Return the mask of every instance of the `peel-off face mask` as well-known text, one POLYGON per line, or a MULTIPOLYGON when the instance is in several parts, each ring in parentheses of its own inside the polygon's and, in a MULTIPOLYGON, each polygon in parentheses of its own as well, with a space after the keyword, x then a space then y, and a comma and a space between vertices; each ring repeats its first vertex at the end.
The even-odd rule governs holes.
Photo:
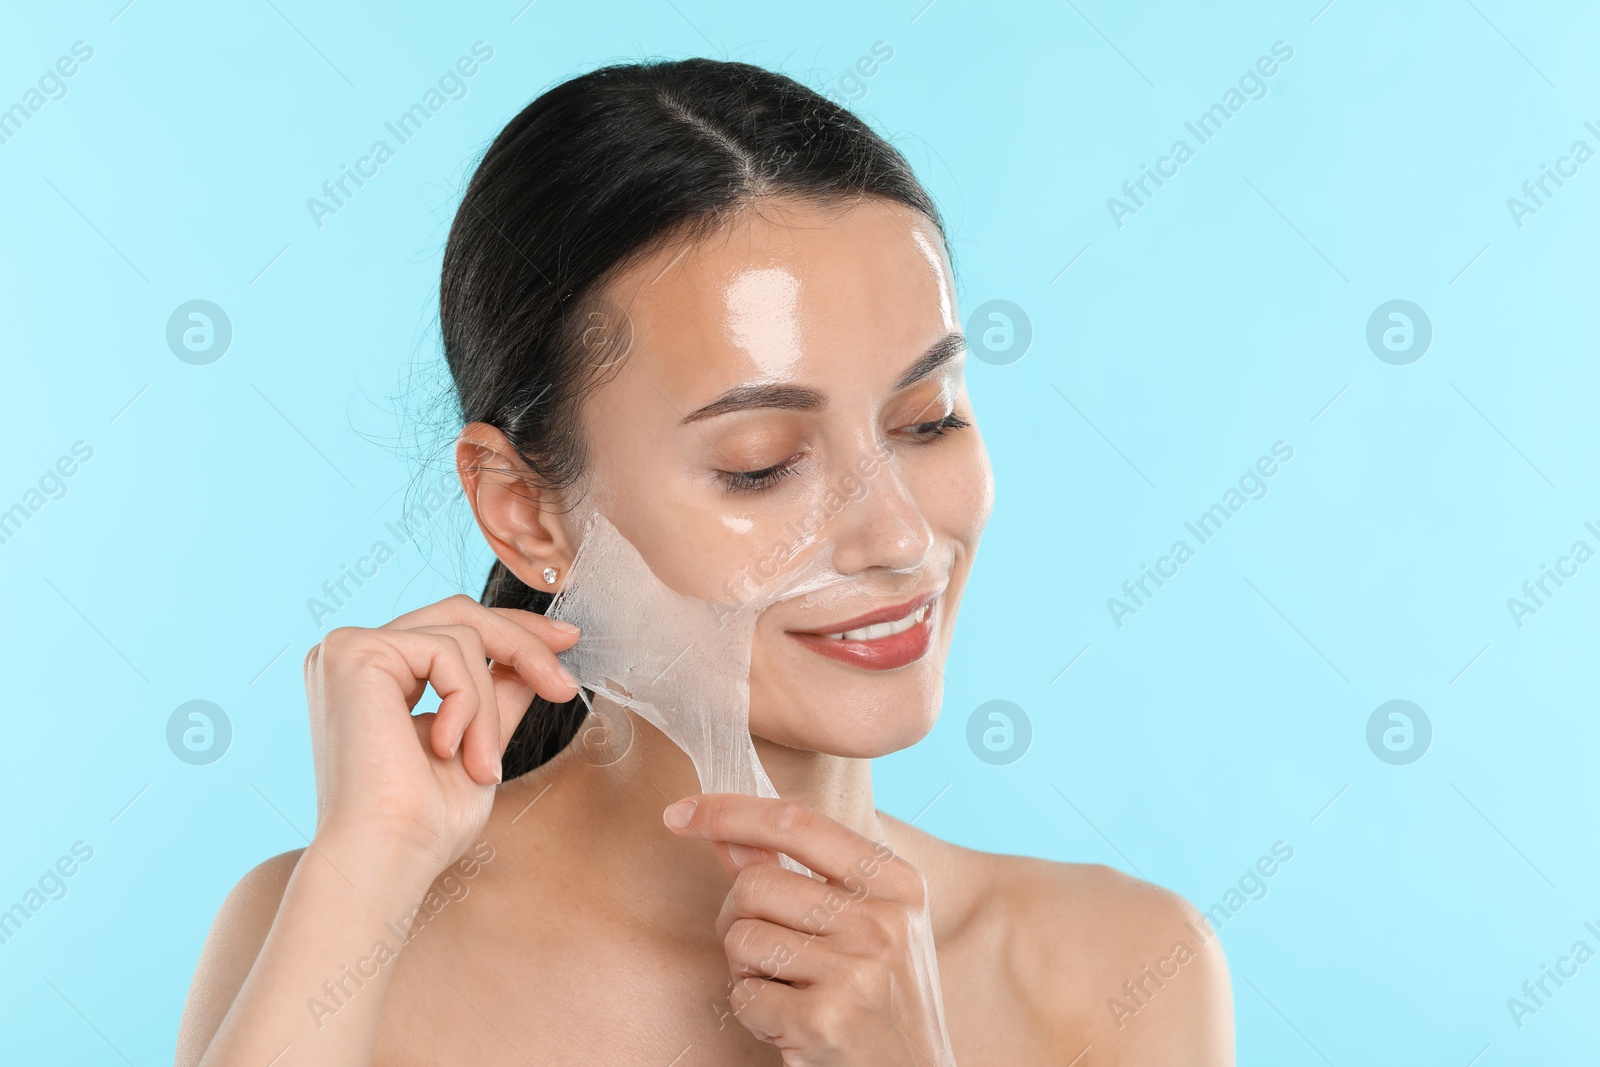
MULTIPOLYGON (((882 324, 936 318, 948 333, 959 333, 939 255, 909 271, 881 250, 900 249, 903 232, 869 212, 865 230, 841 240, 830 226, 788 226, 752 217, 750 239, 714 243, 640 272, 638 285, 605 315, 654 340, 603 354, 615 374, 585 402, 591 435, 590 474, 575 491, 577 550, 547 615, 581 627, 580 638, 558 658, 588 691, 649 721, 691 757, 704 791, 776 797, 750 736, 752 685, 766 737, 801 749, 818 737, 841 753, 858 723, 868 751, 903 735, 895 720, 924 717, 936 663, 922 663, 890 679, 884 667, 863 671, 817 641, 864 628, 845 624, 941 591, 954 575, 958 537, 937 537, 913 488, 926 491, 928 504, 949 509, 930 453, 916 451, 929 436, 902 432, 952 411, 953 364, 923 374, 916 392, 894 375, 878 350, 904 347, 907 368, 917 359, 901 335, 882 324), (859 272, 863 247, 895 268, 896 294, 939 291, 931 310, 925 298, 864 301, 860 284, 840 285, 839 273, 859 272), (826 383, 826 400, 805 406, 717 402, 774 386, 815 396, 826 383), (882 335, 864 347, 854 334, 863 317, 882 335), (782 467, 782 481, 747 478, 782 467), (910 695, 923 706, 898 708, 889 703, 910 695)), ((928 604, 925 633, 944 617, 928 604)))
MULTIPOLYGON (((778 795, 761 764, 749 731, 749 678, 756 619, 764 609, 781 600, 805 596, 807 604, 822 607, 851 596, 854 581, 832 568, 830 545, 813 537, 797 540, 787 558, 767 566, 774 576, 745 583, 726 600, 708 600, 674 591, 659 579, 634 547, 598 509, 591 509, 583 521, 580 545, 563 587, 554 598, 546 615, 581 627, 580 641, 557 657, 586 689, 642 716, 678 745, 692 760, 704 792, 734 792, 773 798, 778 795)), ((789 869, 809 874, 805 867, 783 854, 779 862, 789 869)))

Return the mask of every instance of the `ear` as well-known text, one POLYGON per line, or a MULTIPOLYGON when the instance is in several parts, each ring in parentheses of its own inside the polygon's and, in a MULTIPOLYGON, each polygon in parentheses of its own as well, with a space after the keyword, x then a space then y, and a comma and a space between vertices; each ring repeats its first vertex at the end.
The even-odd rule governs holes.
POLYGON ((455 458, 462 484, 480 530, 497 558, 526 585, 541 591, 556 592, 569 569, 575 552, 575 542, 561 495, 539 487, 533 473, 500 430, 483 422, 469 423, 457 438, 455 458), (559 576, 555 584, 545 581, 542 571, 553 567, 559 576))

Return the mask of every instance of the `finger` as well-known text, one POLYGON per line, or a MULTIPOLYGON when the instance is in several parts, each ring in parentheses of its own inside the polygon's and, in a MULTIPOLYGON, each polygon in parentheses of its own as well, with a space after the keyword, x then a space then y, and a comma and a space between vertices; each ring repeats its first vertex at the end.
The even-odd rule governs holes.
POLYGON ((457 642, 449 636, 412 630, 401 630, 383 634, 386 644, 399 654, 412 677, 406 682, 425 681, 440 696, 441 702, 429 725, 429 746, 439 758, 449 760, 453 754, 453 747, 445 740, 450 736, 460 736, 454 729, 454 722, 470 719, 481 701, 480 691, 457 642))
POLYGON ((483 629, 501 639, 489 646, 496 661, 513 667, 525 676, 536 692, 555 703, 572 699, 577 689, 576 680, 559 661, 551 643, 558 638, 557 645, 563 650, 571 646, 578 636, 550 629, 555 623, 536 613, 518 611, 514 617, 505 613, 514 609, 490 609, 478 607, 484 621, 483 629))
POLYGON ((849 890, 770 863, 750 865, 736 875, 715 921, 716 932, 725 937, 735 920, 758 918, 812 936, 833 933, 838 927, 838 916, 853 903, 866 900, 868 890, 857 877, 849 890))
MULTIPOLYGON (((683 836, 762 847, 783 852, 839 886, 847 877, 879 878, 884 867, 903 864, 885 844, 873 841, 799 802, 729 793, 711 793, 686 796, 682 802, 694 801, 694 809, 683 826, 664 819, 671 830, 683 836)), ((904 872, 896 872, 896 881, 904 872)))
POLYGON ((711 841, 710 843, 719 861, 730 877, 736 877, 743 868, 756 864, 780 864, 779 854, 773 850, 736 843, 720 842, 711 841))
MULTIPOLYGON (((482 708, 482 690, 472 670, 472 662, 463 651, 455 635, 440 628, 416 628, 406 633, 411 640, 426 642, 433 649, 436 663, 449 663, 451 672, 460 676, 463 690, 470 689, 470 699, 465 696, 447 703, 443 693, 429 733, 429 746, 439 758, 448 760, 455 756, 466 725, 482 708)), ((433 685, 433 677, 425 679, 433 685)))
POLYGON ((548 646, 558 651, 571 647, 579 638, 580 630, 575 624, 564 620, 553 619, 542 613, 522 609, 494 607, 485 609, 505 618, 530 631, 548 646))
POLYGON ((506 642, 502 651, 499 642, 486 645, 496 662, 512 667, 527 680, 536 693, 555 703, 562 703, 575 698, 578 687, 577 680, 558 659, 556 653, 571 647, 579 638, 575 627, 568 631, 559 628, 571 625, 548 619, 541 614, 517 609, 484 608, 474 605, 483 612, 488 629, 506 642))
POLYGON ((551 619, 540 613, 520 609, 485 606, 465 594, 456 594, 400 616, 384 625, 391 628, 412 628, 431 625, 468 624, 500 628, 505 624, 526 632, 550 648, 563 651, 575 643, 579 635, 578 628, 564 621, 551 619))
POLYGON ((857 881, 853 892, 770 863, 760 863, 748 866, 739 871, 724 901, 714 925, 719 935, 726 936, 733 923, 740 918, 761 919, 812 936, 833 932, 837 925, 837 916, 853 902, 864 898, 867 890, 857 881))
POLYGON ((755 977, 737 979, 729 995, 729 1004, 737 1019, 756 1037, 782 1047, 802 1047, 815 1036, 803 1031, 810 994, 807 990, 776 981, 755 977))
POLYGON ((469 776, 482 785, 501 781, 500 718, 495 688, 479 630, 467 625, 417 627, 414 632, 431 632, 452 638, 460 648, 469 673, 477 686, 480 699, 477 709, 470 719, 453 721, 445 728, 453 732, 444 736, 452 753, 459 751, 469 776))
POLYGON ((579 631, 572 624, 550 618, 540 613, 521 609, 485 606, 465 594, 458 593, 400 616, 385 625, 391 627, 402 628, 463 622, 470 618, 481 618, 485 613, 495 615, 528 631, 552 647, 565 649, 575 642, 579 631))
POLYGON ((499 715, 500 754, 502 758, 523 718, 531 708, 536 693, 513 668, 499 663, 491 663, 490 669, 499 715))
POLYGON ((420 626, 469 625, 479 632, 488 655, 496 661, 514 667, 538 694, 554 702, 566 702, 576 695, 576 683, 557 659, 552 647, 569 648, 578 636, 559 629, 563 624, 535 613, 518 609, 488 608, 461 593, 391 620, 384 628, 415 628, 420 626))
POLYGON ((409 633, 417 640, 429 642, 434 651, 435 670, 426 679, 442 697, 429 736, 430 748, 439 758, 449 760, 455 756, 466 727, 483 709, 483 693, 473 670, 473 661, 469 659, 454 635, 427 630, 413 630, 409 633), (438 687, 437 677, 446 671, 451 680, 452 692, 448 695, 438 687))
POLYGON ((411 716, 411 721, 419 741, 425 749, 431 748, 431 737, 432 725, 437 717, 436 713, 429 712, 411 716))
POLYGON ((821 942, 783 926, 762 920, 745 918, 735 921, 723 939, 731 976, 736 982, 749 976, 807 985, 825 979, 828 969, 828 954, 821 942))

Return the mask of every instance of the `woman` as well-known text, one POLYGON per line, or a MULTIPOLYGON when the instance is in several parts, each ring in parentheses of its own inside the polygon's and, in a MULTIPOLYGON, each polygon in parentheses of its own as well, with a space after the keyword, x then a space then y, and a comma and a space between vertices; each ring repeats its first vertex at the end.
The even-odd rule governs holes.
POLYGON ((465 194, 444 254, 440 323, 464 418, 455 456, 468 501, 496 559, 481 603, 457 595, 373 629, 335 628, 305 659, 320 812, 312 846, 267 860, 244 877, 222 906, 197 970, 179 1037, 179 1064, 505 1063, 905 1065, 1231 1063, 1231 997, 1221 947, 1180 897, 1107 869, 974 851, 944 842, 874 809, 869 759, 914 744, 933 726, 956 609, 992 499, 992 476, 964 388, 958 312, 942 221, 902 157, 848 112, 787 78, 746 64, 691 60, 602 68, 549 90, 514 119, 489 148, 465 194), (749 730, 780 799, 702 793, 691 760, 650 723, 601 704, 591 722, 556 654, 584 638, 541 614, 569 571, 582 534, 577 507, 596 498, 664 584, 712 599, 819 499, 835 501, 815 528, 855 595, 848 612, 782 599, 759 614, 751 648, 749 730), (437 715, 407 716, 429 684, 443 697, 437 715), (777 864, 779 852, 806 865, 812 877, 777 864))

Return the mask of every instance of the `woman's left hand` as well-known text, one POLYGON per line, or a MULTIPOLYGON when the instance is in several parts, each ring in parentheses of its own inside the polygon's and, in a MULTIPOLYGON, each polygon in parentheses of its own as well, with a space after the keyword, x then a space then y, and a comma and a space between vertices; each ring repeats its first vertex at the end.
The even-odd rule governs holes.
POLYGON ((724 939, 733 982, 728 1000, 733 1014, 757 1037, 781 1048, 786 1067, 953 1067, 955 1062, 944 1023, 926 881, 919 870, 888 848, 797 802, 725 793, 692 795, 666 809, 663 820, 674 833, 710 842, 735 879, 715 926, 724 939), (827 880, 823 881, 778 866, 776 853, 782 851, 827 880), (681 804, 695 803, 686 821, 674 817, 681 804))

